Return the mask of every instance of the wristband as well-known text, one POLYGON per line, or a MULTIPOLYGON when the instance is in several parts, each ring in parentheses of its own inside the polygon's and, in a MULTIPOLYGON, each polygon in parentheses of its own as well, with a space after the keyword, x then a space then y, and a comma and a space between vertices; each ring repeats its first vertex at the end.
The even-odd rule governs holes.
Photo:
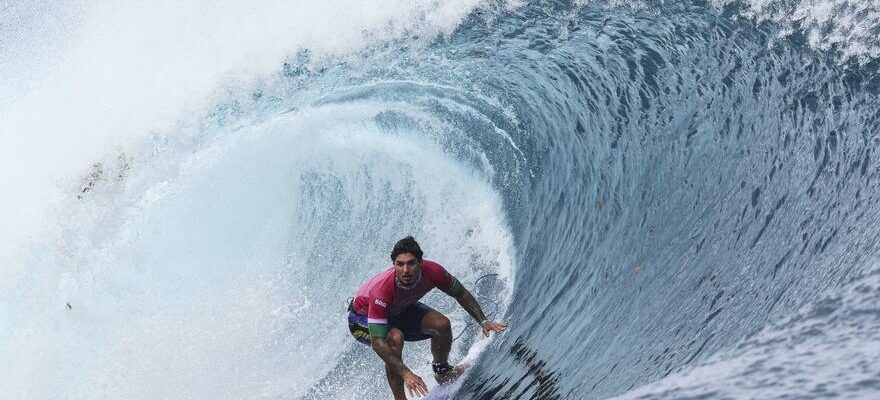
POLYGON ((490 320, 485 319, 480 322, 481 329, 485 324, 491 321, 488 321, 490 320))

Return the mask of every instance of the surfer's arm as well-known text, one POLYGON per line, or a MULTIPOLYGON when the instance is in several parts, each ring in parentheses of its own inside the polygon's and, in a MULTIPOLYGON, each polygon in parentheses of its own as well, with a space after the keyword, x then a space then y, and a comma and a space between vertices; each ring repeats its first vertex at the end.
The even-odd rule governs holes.
POLYGON ((490 331, 500 332, 507 328, 507 323, 497 323, 487 320, 482 308, 472 294, 454 277, 438 264, 431 262, 430 264, 426 263, 423 267, 423 272, 427 274, 437 286, 448 295, 454 298, 473 318, 479 322, 484 335, 488 336, 490 331))
POLYGON ((457 301, 461 306, 464 309, 476 320, 479 322, 482 322, 486 320, 485 314, 483 312, 479 304, 472 294, 465 288, 462 287, 461 292, 458 296, 455 297, 457 301))
POLYGON ((400 357, 392 348, 385 337, 372 337, 371 340, 373 349, 386 364, 388 371, 397 371, 403 379, 406 386, 409 390, 411 395, 416 395, 420 396, 428 393, 428 387, 420 377, 414 373, 405 365, 400 357))
MULTIPOLYGON (((389 315, 388 306, 391 302, 391 296, 371 296, 367 319, 370 338, 373 349, 392 371, 400 372, 402 376, 409 371, 398 354, 394 350, 388 340, 391 329, 389 322, 389 315)), ((402 343, 403 339, 401 336, 400 340, 402 343)))
POLYGON ((466 288, 462 287, 461 292, 458 296, 455 297, 458 303, 476 320, 480 323, 484 335, 488 337, 490 331, 501 332, 505 330, 508 324, 504 323, 498 323, 487 320, 478 302, 474 297, 466 288))

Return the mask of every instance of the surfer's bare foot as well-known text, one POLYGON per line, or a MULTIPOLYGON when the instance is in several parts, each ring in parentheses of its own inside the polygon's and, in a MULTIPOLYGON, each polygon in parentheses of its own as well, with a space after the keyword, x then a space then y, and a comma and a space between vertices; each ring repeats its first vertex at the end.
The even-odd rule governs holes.
POLYGON ((443 374, 435 374, 435 380, 440 384, 450 383, 450 382, 454 381, 459 377, 467 370, 470 365, 466 363, 462 363, 454 367, 449 371, 443 374))

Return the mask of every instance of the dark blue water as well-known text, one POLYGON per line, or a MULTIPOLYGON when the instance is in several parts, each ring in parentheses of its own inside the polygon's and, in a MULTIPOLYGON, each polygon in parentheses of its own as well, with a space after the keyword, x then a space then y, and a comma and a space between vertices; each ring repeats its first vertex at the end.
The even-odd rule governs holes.
MULTIPOLYGON (((465 92, 473 90, 512 108, 515 119, 457 93, 452 97, 513 136, 517 149, 499 140, 484 123, 429 102, 425 108, 442 116, 486 152, 498 172, 494 186, 503 194, 518 257, 516 286, 508 315, 512 328, 500 343, 486 352, 458 398, 605 398, 654 381, 722 352, 839 286, 870 271, 878 250, 876 157, 880 80, 876 62, 859 65, 810 48, 797 36, 776 42, 777 26, 733 19, 733 11, 701 6, 652 5, 644 9, 596 7, 576 8, 553 2, 504 15, 486 25, 476 16, 447 41, 431 48, 430 58, 414 61, 421 77, 436 75, 465 92)), ((857 397, 877 394, 878 385, 869 383, 836 393, 857 397)), ((787 394, 797 397, 824 396, 792 388, 787 394)), ((760 390, 733 397, 772 397, 760 390)), ((818 372, 809 381, 835 380, 818 372)), ((878 355, 876 346, 866 347, 866 357, 878 355)), ((862 329, 876 333, 876 322, 862 329)), ((705 386, 722 386, 708 378, 705 386)))

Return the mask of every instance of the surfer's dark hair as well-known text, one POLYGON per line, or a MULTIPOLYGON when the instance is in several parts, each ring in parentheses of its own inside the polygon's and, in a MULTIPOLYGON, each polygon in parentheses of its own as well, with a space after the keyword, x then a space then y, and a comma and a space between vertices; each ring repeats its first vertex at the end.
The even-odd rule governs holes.
POLYGON ((391 253, 391 257, 392 261, 396 260, 397 256, 404 253, 409 253, 416 257, 420 262, 422 259, 423 253, 419 245, 416 241, 412 236, 407 236, 396 243, 391 253))

